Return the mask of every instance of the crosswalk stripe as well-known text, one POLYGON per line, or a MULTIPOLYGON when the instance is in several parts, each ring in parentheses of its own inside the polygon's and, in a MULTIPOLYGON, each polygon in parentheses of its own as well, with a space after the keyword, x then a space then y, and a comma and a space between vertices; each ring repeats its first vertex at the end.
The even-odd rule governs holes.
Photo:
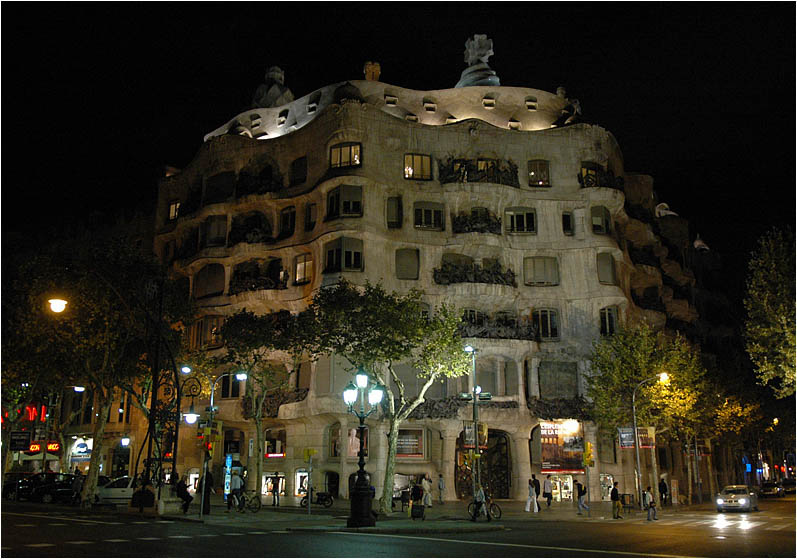
POLYGON ((92 544, 96 542, 92 541, 87 541, 80 540, 76 541, 69 541, 63 542, 67 544, 81 545, 92 544))
POLYGON ((36 548, 41 547, 54 547, 55 545, 56 544, 44 543, 38 543, 34 544, 26 544, 25 547, 32 547, 36 548))
POLYGON ((113 543, 119 543, 128 542, 131 540, 125 539, 106 539, 102 541, 113 543))
POLYGON ((172 535, 167 537, 174 539, 191 539, 192 537, 193 536, 181 535, 172 535))
POLYGON ((37 525, 35 524, 16 524, 15 527, 34 527, 37 525))
POLYGON ((52 526, 65 526, 68 524, 64 523, 50 523, 47 525, 52 526))
POLYGON ((224 535, 229 536, 241 536, 245 534, 241 533, 224 533, 224 535))
POLYGON ((139 537, 138 540, 152 541, 156 540, 160 540, 162 538, 156 537, 139 537))
POLYGON ((256 531, 251 531, 247 533, 251 535, 264 535, 269 533, 270 532, 256 531))
POLYGON ((778 524, 769 526, 763 529, 768 530, 781 530, 790 528, 794 529, 796 524, 792 523, 787 523, 783 524, 778 524))

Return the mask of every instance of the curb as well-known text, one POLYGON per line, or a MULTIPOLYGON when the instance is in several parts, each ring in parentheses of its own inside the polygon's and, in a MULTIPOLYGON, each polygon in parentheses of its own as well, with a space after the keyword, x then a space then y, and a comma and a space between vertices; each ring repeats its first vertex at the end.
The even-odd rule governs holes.
POLYGON ((427 523, 421 523, 415 526, 382 526, 351 528, 344 526, 330 526, 330 525, 307 527, 290 527, 286 530, 293 532, 333 532, 366 533, 405 534, 430 533, 461 533, 502 531, 506 528, 501 524, 472 524, 442 525, 436 522, 429 522, 427 523))

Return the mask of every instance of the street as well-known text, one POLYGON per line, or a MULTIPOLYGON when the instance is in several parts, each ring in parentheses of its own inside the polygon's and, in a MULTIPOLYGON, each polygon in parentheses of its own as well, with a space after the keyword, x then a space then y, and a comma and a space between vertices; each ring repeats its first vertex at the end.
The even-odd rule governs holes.
MULTIPOLYGON (((795 553, 795 498, 790 496, 785 499, 762 501, 760 513, 720 513, 704 508, 673 514, 665 507, 658 522, 647 522, 643 514, 627 515, 625 519, 574 516, 570 509, 553 513, 546 519, 546 510, 535 516, 524 513, 517 503, 501 503, 506 512, 500 523, 505 530, 485 532, 445 532, 445 522, 463 524, 464 518, 446 520, 448 513, 433 521, 411 525, 419 532, 435 524, 444 528, 433 533, 381 533, 307 532, 291 531, 303 524, 334 523, 345 526, 344 515, 303 517, 300 510, 278 513, 266 507, 258 514, 226 514, 217 508, 212 520, 203 523, 172 519, 141 518, 116 512, 89 511, 28 503, 4 502, 2 510, 2 557, 229 557, 252 556, 317 557, 421 557, 438 556, 467 557, 612 557, 664 557, 681 556, 704 557, 793 557, 795 553)), ((383 526, 401 522, 387 520, 379 523, 383 526)))

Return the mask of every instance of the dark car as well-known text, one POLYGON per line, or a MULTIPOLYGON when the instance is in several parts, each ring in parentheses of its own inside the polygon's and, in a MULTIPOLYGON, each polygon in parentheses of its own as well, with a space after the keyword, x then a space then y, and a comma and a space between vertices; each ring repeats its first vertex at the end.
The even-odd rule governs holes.
POLYGON ((9 472, 4 475, 2 490, 2 497, 14 500, 17 498, 17 492, 19 483, 26 478, 34 475, 34 472, 9 472))
POLYGON ((770 481, 763 482, 759 493, 761 497, 785 497, 785 490, 783 486, 780 482, 770 481))
POLYGON ((781 480, 781 485, 783 486, 785 493, 795 493, 795 478, 785 478, 781 480))
POLYGON ((59 502, 71 502, 73 494, 72 486, 75 476, 71 474, 47 473, 43 479, 31 488, 28 498, 32 501, 39 501, 44 503, 59 502))

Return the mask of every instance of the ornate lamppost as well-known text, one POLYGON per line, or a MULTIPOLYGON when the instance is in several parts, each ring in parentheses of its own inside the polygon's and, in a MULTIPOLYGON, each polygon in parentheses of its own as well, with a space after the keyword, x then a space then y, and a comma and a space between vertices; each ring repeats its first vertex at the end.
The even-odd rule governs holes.
POLYGON ((357 477, 351 497, 351 505, 350 516, 347 522, 347 527, 354 527, 375 526, 375 520, 371 512, 371 496, 370 485, 364 469, 365 463, 364 445, 365 431, 365 419, 379 407, 384 395, 384 388, 377 383, 372 383, 367 373, 360 367, 355 376, 355 384, 351 382, 344 389, 343 398, 348 407, 348 411, 356 416, 359 420, 358 432, 359 436, 358 468, 357 477), (366 390, 369 407, 367 413, 365 408, 366 390), (359 398, 359 406, 355 405, 359 398))

